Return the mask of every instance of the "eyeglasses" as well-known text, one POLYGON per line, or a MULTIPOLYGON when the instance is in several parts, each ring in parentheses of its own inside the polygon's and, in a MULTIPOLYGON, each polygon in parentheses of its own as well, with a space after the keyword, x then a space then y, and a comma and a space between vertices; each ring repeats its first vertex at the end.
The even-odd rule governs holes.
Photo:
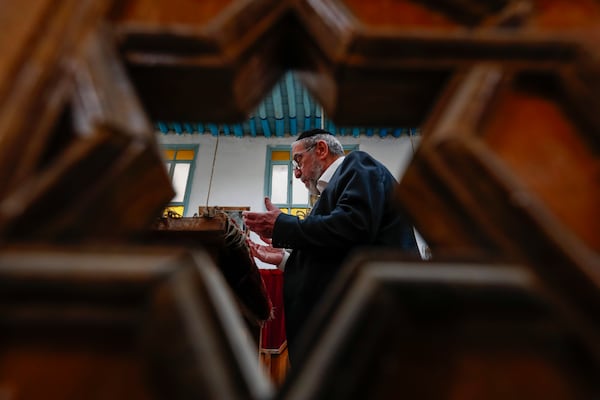
POLYGON ((294 170, 299 170, 302 166, 302 162, 303 154, 313 149, 316 145, 316 143, 315 143, 304 150, 294 155, 293 158, 292 165, 294 170))

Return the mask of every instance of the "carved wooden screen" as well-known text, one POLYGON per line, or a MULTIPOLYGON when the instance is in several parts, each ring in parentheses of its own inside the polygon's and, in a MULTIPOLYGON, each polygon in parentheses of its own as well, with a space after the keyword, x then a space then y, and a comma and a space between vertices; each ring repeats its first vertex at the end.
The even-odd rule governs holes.
MULTIPOLYGON (((155 143, 150 120, 176 120, 236 122, 245 118, 285 71, 293 69, 336 124, 420 126, 423 137, 418 151, 398 187, 397 198, 432 249, 433 259, 481 257, 486 260, 470 272, 488 268, 493 261, 508 260, 562 300, 553 303, 534 290, 522 304, 541 301, 553 310, 570 310, 588 328, 574 332, 576 337, 598 343, 600 306, 599 239, 598 129, 600 125, 598 42, 600 35, 600 4, 594 0, 466 0, 374 0, 254 0, 208 1, 168 0, 90 1, 4 0, 0 12, 6 22, 0 48, 4 56, 0 61, 0 238, 5 242, 34 239, 48 243, 96 240, 128 241, 147 230, 173 194, 155 143)), ((582 377, 566 394, 598 395, 598 383, 582 377)), ((508 323, 508 329, 520 341, 532 331, 508 323)), ((573 374, 557 369, 554 383, 569 382, 573 374)), ((307 386, 319 390, 319 380, 307 386)), ((510 290, 520 300, 522 292, 510 290)))

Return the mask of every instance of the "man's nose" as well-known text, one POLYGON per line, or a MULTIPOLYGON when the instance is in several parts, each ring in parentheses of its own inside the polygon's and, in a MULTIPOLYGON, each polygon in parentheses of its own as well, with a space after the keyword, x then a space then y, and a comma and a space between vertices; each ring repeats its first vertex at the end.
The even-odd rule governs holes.
POLYGON ((295 168, 294 173, 295 178, 299 179, 300 178, 302 174, 300 169, 296 169, 295 168))

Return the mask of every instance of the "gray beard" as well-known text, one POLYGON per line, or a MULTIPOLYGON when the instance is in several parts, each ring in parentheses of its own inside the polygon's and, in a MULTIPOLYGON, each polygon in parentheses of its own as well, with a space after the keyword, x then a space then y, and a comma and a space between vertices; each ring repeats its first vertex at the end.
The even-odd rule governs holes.
POLYGON ((307 183, 308 183, 307 188, 310 194, 313 195, 320 195, 320 193, 318 189, 317 188, 317 182, 321 175, 322 175, 323 171, 322 167, 320 165, 316 165, 310 172, 311 172, 311 176, 317 177, 313 179, 309 179, 307 183))
POLYGON ((308 190, 310 195, 320 195, 320 194, 316 186, 316 182, 312 180, 310 182, 309 180, 308 190))

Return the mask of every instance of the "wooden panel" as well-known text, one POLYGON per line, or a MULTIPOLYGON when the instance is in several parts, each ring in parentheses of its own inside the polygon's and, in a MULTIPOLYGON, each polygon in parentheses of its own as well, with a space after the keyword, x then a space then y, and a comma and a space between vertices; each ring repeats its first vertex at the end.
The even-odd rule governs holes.
POLYGON ((2 304, 0 311, 0 384, 3 394, 24 400, 81 398, 98 399, 175 399, 194 398, 217 399, 264 399, 273 395, 270 383, 258 365, 256 352, 238 315, 231 294, 209 257, 201 252, 190 253, 172 248, 122 247, 13 247, 0 250, 0 281, 2 304))
MULTIPOLYGON (((0 163, 0 236, 2 240, 85 241, 92 239, 126 240, 148 227, 173 194, 148 119, 229 122, 242 121, 287 69, 294 69, 336 124, 423 126, 424 139, 399 188, 398 197, 432 248, 435 260, 449 254, 462 259, 478 256, 518 262, 523 268, 482 265, 366 265, 339 286, 336 299, 323 308, 304 337, 319 350, 309 352, 281 393, 281 398, 398 398, 398 391, 406 398, 598 398, 599 257, 598 166, 600 115, 597 41, 600 30, 600 3, 592 0, 479 1, 473 0, 410 1, 304 0, 173 1, 135 0, 115 4, 109 19, 121 54, 114 55, 110 34, 93 35, 110 2, 64 2, 59 5, 43 0, 7 1, 0 3, 0 18, 7 34, 0 38, 0 163), (119 66, 119 55, 125 62, 127 73, 119 66)), ((131 268, 142 256, 120 258, 106 249, 82 256, 64 252, 14 249, 0 253, 1 296, 0 394, 21 397, 84 397, 91 386, 99 397, 148 398, 271 398, 270 386, 256 370, 258 354, 246 351, 247 331, 235 320, 238 310, 228 305, 219 273, 205 271, 196 255, 173 260, 144 249, 141 278, 131 268), (49 274, 58 264, 69 268, 49 274)), ((212 248, 223 265, 239 267, 251 259, 243 246, 234 253, 212 248)), ((228 268, 220 270, 233 289, 256 270, 228 268)), ((250 308, 258 315, 265 310, 260 286, 250 279, 250 308)), ((204 245, 226 237, 203 237, 204 245)))
POLYGON ((208 0, 200 1, 186 0, 164 1, 132 0, 119 2, 113 8, 112 14, 115 21, 122 23, 146 27, 159 24, 168 25, 182 25, 203 26, 208 25, 231 6, 234 0, 208 0))
POLYGON ((567 226, 591 248, 600 251, 600 215, 596 206, 600 203, 598 152, 586 138, 593 127, 578 127, 567 113, 570 104, 564 104, 568 99, 552 79, 521 76, 496 100, 496 104, 481 138, 485 143, 513 173, 519 176, 523 183, 561 222, 567 226), (544 118, 531 118, 532 115, 542 115, 544 118))
POLYGON ((99 22, 107 10, 110 1, 65 1, 57 5, 53 2, 29 0, 21 1, 8 0, 1 3, 0 14, 5 28, 0 46, 3 56, 0 62, 0 197, 21 183, 23 179, 40 167, 46 146, 51 142, 50 133, 60 117, 68 98, 68 80, 67 69, 90 32, 99 22), (33 117, 37 123, 30 124, 33 117))
POLYGON ((556 2, 460 1, 398 1, 380 0, 368 3, 351 0, 329 0, 317 2, 307 0, 294 3, 300 21, 306 28, 307 37, 302 38, 305 63, 301 68, 300 79, 323 106, 329 118, 340 126, 422 126, 455 73, 481 62, 493 62, 508 65, 542 66, 573 61, 578 48, 597 37, 600 30, 600 19, 596 18, 598 5, 587 0, 565 3, 556 2), (557 8, 568 14, 561 27, 554 24, 551 15, 555 15, 557 8), (569 26, 574 29, 565 35, 564 28, 569 26))
POLYGON ((287 62, 283 42, 288 35, 287 2, 267 0, 222 2, 218 1, 198 2, 180 1, 182 7, 174 8, 170 1, 136 0, 116 7, 112 15, 120 40, 121 48, 134 84, 139 92, 146 108, 153 120, 165 120, 239 122, 244 120, 283 75, 287 62))
POLYGON ((119 33, 120 45, 134 82, 153 120, 237 122, 245 120, 287 68, 298 70, 302 81, 337 125, 379 125, 418 126, 423 122, 456 69, 482 61, 533 63, 560 62, 573 57, 574 49, 596 35, 600 27, 598 4, 590 0, 580 0, 568 3, 546 0, 515 2, 505 0, 475 1, 398 1, 382 0, 363 2, 353 0, 295 1, 209 1, 200 3, 180 0, 174 5, 166 1, 134 0, 115 5, 111 17, 119 33))
POLYGON ((593 32, 598 30, 600 19, 600 4, 594 0, 581 0, 574 2, 565 2, 558 0, 537 0, 532 2, 534 11, 528 23, 533 29, 548 30, 564 33, 572 32, 572 30, 593 32))
POLYGON ((102 238, 116 239, 120 237, 130 237, 147 228, 174 194, 151 125, 143 111, 119 61, 116 57, 109 33, 91 35, 79 61, 73 61, 75 68, 72 107, 63 111, 63 118, 54 131, 51 146, 45 149, 44 170, 23 178, 20 186, 0 201, 0 229, 5 237, 14 239, 57 240, 73 240, 77 241, 102 238))
POLYGON ((508 71, 498 67, 482 67, 472 70, 440 105, 439 112, 434 113, 426 128, 425 136, 416 155, 415 172, 407 172, 408 186, 401 181, 398 190, 399 199, 415 218, 417 229, 427 239, 432 232, 432 252, 439 248, 441 254, 460 246, 494 254, 499 258, 528 263, 537 269, 547 284, 569 296, 572 302, 590 315, 597 315, 600 305, 597 294, 600 287, 598 233, 600 229, 595 205, 600 199, 598 180, 598 162, 599 142, 593 133, 599 130, 598 119, 585 111, 588 107, 599 110, 596 100, 581 103, 581 99, 590 99, 589 90, 580 85, 570 86, 579 79, 571 75, 572 69, 540 71, 508 71), (433 200, 414 197, 408 189, 421 186, 418 192, 433 200), (422 173, 418 165, 425 165, 436 179, 422 173), (418 203, 434 205, 425 212, 418 203), (453 213, 459 213, 463 217, 459 223, 453 213), (469 234, 463 234, 465 226, 469 226, 469 234), (475 237, 484 238, 476 242, 475 237))
POLYGON ((589 323, 542 284, 538 277, 525 268, 511 265, 471 263, 423 263, 403 262, 400 254, 363 252, 348 263, 343 275, 328 294, 320 310, 309 322, 302 338, 304 344, 313 343, 304 353, 305 357, 293 368, 280 398, 291 399, 349 398, 391 399, 400 397, 426 399, 504 399, 508 397, 516 399, 544 398, 561 399, 585 398, 599 393, 600 385, 596 379, 600 366, 598 331, 591 329, 589 323))
MULTIPOLYGON (((361 22, 375 28, 391 27, 392 28, 400 26, 407 28, 415 28, 419 27, 434 30, 438 29, 449 31, 460 29, 461 25, 454 20, 443 13, 426 5, 426 1, 419 2, 413 1, 393 1, 388 0, 369 2, 362 2, 358 0, 346 0, 342 2, 350 11, 354 15, 360 18, 361 22)), ((444 2, 432 2, 439 4, 444 2)))

